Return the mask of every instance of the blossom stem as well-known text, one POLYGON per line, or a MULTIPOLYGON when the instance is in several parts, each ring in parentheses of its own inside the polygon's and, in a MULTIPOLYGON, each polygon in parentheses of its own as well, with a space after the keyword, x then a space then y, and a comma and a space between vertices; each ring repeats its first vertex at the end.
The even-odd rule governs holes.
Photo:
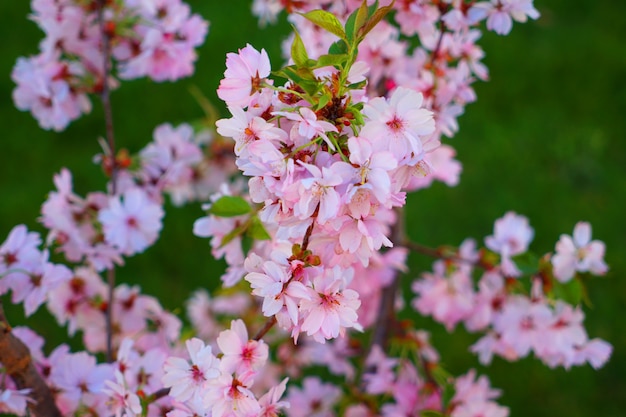
MULTIPOLYGON (((440 27, 440 33, 434 50, 432 51, 430 59, 430 64, 434 69, 434 65, 437 58, 442 45, 443 38, 446 30, 446 26, 444 21, 443 21, 441 17, 440 17, 439 21, 440 27)), ((446 14, 442 12, 441 16, 442 16, 446 14)), ((443 6, 446 7, 446 13, 447 11, 447 6, 443 6)))
MULTIPOLYGON (((105 27, 104 9, 105 11, 106 0, 98 0, 98 17, 100 30, 102 38, 103 74, 101 97, 105 121, 106 140, 107 140, 111 173, 110 175, 111 179, 110 194, 115 196, 116 190, 117 169, 116 151, 110 92, 108 81, 111 72, 110 61, 110 39, 105 27)), ((107 272, 108 296, 108 301, 106 315, 106 358, 108 362, 113 362, 113 349, 112 342, 113 334, 112 323, 114 290, 116 277, 114 265, 107 272)))
POLYGON ((265 334, 276 324, 276 317, 272 316, 265 324, 257 333, 254 337, 253 340, 258 341, 262 339, 265 334))
POLYGON ((50 389, 36 369, 33 363, 28 347, 19 339, 12 334, 12 329, 7 320, 1 302, 0 305, 0 359, 5 369, 6 374, 10 375, 18 389, 30 389, 28 396, 33 400, 27 403, 29 409, 33 416, 40 417, 61 417, 61 413, 55 403, 54 398, 50 389))

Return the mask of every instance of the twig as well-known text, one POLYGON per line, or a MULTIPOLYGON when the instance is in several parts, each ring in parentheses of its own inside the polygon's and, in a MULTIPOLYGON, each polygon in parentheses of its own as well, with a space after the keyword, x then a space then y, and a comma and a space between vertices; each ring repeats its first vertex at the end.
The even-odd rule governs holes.
POLYGON ((12 329, 7 320, 1 302, 0 305, 0 361, 4 366, 7 374, 11 376, 18 389, 30 389, 28 396, 34 401, 29 401, 27 405, 33 416, 40 417, 61 417, 62 415, 55 403, 54 398, 50 389, 40 375, 33 364, 29 349, 25 346, 23 342, 12 334, 12 329))
MULTIPOLYGON (((400 281, 400 275, 398 272, 391 282, 382 291, 379 309, 373 329, 374 329, 370 346, 370 351, 374 346, 378 346, 384 351, 388 342, 390 331, 395 322, 395 303, 400 281)), ((395 208, 397 218, 396 223, 392 226, 391 237, 392 242, 402 242, 405 240, 404 235, 404 212, 403 208, 395 208)))
POLYGON ((254 337, 253 340, 258 341, 262 339, 265 334, 273 327, 276 322, 276 317, 272 316, 265 324, 257 333, 254 337))
POLYGON ((491 270, 494 266, 485 261, 482 256, 476 260, 466 259, 454 253, 446 253, 444 248, 433 248, 414 242, 408 240, 404 240, 401 245, 415 252, 435 258, 445 260, 454 261, 452 262, 462 263, 487 270, 491 270))
MULTIPOLYGON (((105 22, 104 15, 106 0, 98 0, 98 17, 100 30, 102 38, 103 75, 101 98, 105 120, 106 137, 108 146, 111 174, 111 184, 109 192, 112 196, 116 194, 117 167, 115 142, 110 91, 108 81, 111 73, 110 52, 110 41, 105 22)), ((112 344, 113 332, 112 324, 113 318, 114 289, 116 277, 115 274, 115 266, 113 265, 107 272, 108 296, 108 301, 106 315, 106 357, 108 362, 113 362, 113 348, 112 344)))

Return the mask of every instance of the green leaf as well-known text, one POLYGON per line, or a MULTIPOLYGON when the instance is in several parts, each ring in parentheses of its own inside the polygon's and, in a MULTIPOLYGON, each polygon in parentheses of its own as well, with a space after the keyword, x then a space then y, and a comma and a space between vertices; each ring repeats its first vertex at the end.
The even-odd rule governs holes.
POLYGON ((314 10, 309 12, 302 14, 301 15, 313 23, 329 32, 334 34, 342 39, 346 39, 346 34, 340 21, 331 13, 327 11, 323 10, 314 10))
POLYGON ((293 60, 297 67, 306 67, 309 60, 308 53, 307 55, 306 49, 302 40, 296 29, 294 28, 295 37, 291 48, 291 55, 293 60))
POLYGON ((442 413, 438 411, 432 410, 424 410, 420 412, 420 417, 443 417, 446 416, 442 413))
POLYGON ((381 8, 375 11, 371 17, 367 21, 363 26, 358 29, 357 35, 357 39, 363 39, 385 16, 392 10, 393 2, 389 5, 381 8))
POLYGON ((363 0, 361 6, 357 9, 353 31, 353 39, 356 38, 358 39, 357 35, 367 20, 369 15, 369 12, 366 0, 363 0))
POLYGON ((232 217, 246 214, 250 212, 251 208, 247 201, 241 197, 235 196, 223 196, 214 203, 213 204, 208 211, 208 213, 220 217, 232 217))
POLYGON ((224 247, 236 238, 242 235, 245 231, 248 226, 248 223, 244 223, 243 225, 240 225, 224 236, 221 241, 220 248, 224 247))
POLYGON ((251 239, 258 240, 267 240, 271 239, 271 237, 265 228, 262 222, 257 216, 252 216, 250 224, 246 232, 246 236, 250 237, 251 239))
POLYGON ((349 85, 348 88, 351 90, 364 89, 367 84, 367 80, 365 80, 355 83, 349 85))
POLYGON ((327 54, 319 57, 315 66, 317 68, 329 66, 341 67, 348 59, 348 54, 327 54))
POLYGON ((443 387, 447 385, 451 379, 452 377, 450 373, 446 371, 443 367, 439 366, 436 366, 430 370, 433 378, 437 384, 441 387, 443 387))
POLYGON ((329 54, 336 54, 334 55, 346 54, 348 51, 348 46, 346 42, 342 40, 338 40, 331 45, 329 49, 329 54))
POLYGON ((531 275, 537 273, 539 270, 539 259, 534 253, 528 252, 521 255, 513 257, 513 260, 523 275, 531 275))
POLYGON ((345 27, 345 31, 347 36, 347 41, 351 42, 354 38, 356 17, 359 9, 353 11, 350 15, 346 21, 345 27))
POLYGON ((242 236, 241 245, 244 256, 247 256, 248 252, 251 250, 254 243, 254 239, 248 236, 247 232, 246 234, 242 236))
POLYGON ((585 289, 581 279, 575 278, 565 283, 561 283, 555 280, 553 283, 552 294, 558 299, 560 299, 574 306, 579 304, 583 300, 585 293, 585 289))
POLYGON ((331 96, 329 94, 325 94, 321 96, 317 105, 317 110, 321 109, 327 105, 330 101, 331 100, 331 96))

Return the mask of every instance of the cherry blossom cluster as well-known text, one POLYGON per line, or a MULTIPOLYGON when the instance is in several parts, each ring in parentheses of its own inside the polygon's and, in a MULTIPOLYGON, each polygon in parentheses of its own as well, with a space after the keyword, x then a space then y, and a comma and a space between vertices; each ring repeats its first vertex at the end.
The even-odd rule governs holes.
MULTIPOLYGON (((218 96, 226 102, 233 117, 217 121, 217 132, 235 141, 236 164, 245 176, 251 177, 248 182, 249 198, 225 195, 214 198, 207 217, 197 220, 194 233, 201 236, 211 236, 214 256, 224 256, 231 268, 236 268, 237 276, 230 275, 227 285, 233 285, 244 276, 251 285, 253 294, 263 298, 263 315, 277 318, 280 327, 290 331, 295 340, 302 331, 320 341, 335 338, 350 327, 359 328, 356 311, 360 304, 358 294, 351 286, 356 265, 367 267, 381 248, 393 246, 388 237, 390 226, 395 220, 394 208, 405 204, 405 189, 415 175, 421 177, 428 167, 423 161, 424 155, 439 144, 432 136, 435 128, 432 113, 422 107, 422 95, 413 90, 398 87, 389 99, 375 98, 363 103, 367 66, 360 61, 353 66, 347 59, 339 66, 320 65, 316 68, 302 68, 309 78, 289 80, 283 87, 275 87, 269 78, 270 63, 266 53, 248 45, 236 54, 228 54, 225 75, 218 90, 218 96), (246 259, 242 242, 246 237, 257 217, 268 232, 265 239, 257 239, 246 259), (239 201, 242 212, 224 213, 221 208, 229 201, 239 201)), ((307 55, 303 45, 294 43, 300 54, 307 55)), ((289 76, 292 67, 283 70, 289 76)))
POLYGON ((49 231, 47 243, 63 253, 68 261, 76 263, 86 263, 97 271, 111 268, 115 264, 123 264, 123 256, 129 256, 143 251, 155 242, 162 227, 163 209, 163 194, 169 194, 173 203, 179 205, 185 202, 204 199, 219 188, 219 184, 233 174, 236 169, 233 159, 222 155, 230 146, 208 129, 195 135, 191 126, 184 124, 175 128, 167 123, 156 128, 154 132, 154 141, 150 143, 135 156, 131 156, 125 151, 120 151, 114 158, 108 155, 100 158, 105 171, 110 171, 112 163, 116 166, 115 182, 108 185, 116 193, 90 192, 84 198, 74 193, 71 173, 65 168, 53 178, 57 190, 50 193, 47 200, 43 205, 41 222, 49 231))
POLYGON ((45 33, 45 38, 41 41, 39 55, 19 59, 11 75, 17 86, 12 94, 19 110, 31 111, 42 128, 61 131, 73 120, 90 111, 91 105, 87 94, 102 92, 105 82, 109 88, 117 84, 112 77, 105 79, 105 59, 111 58, 112 62, 106 66, 114 66, 118 76, 123 79, 132 79, 146 76, 156 81, 175 80, 193 73, 196 56, 195 48, 203 44, 209 25, 199 16, 191 13, 189 7, 180 0, 125 0, 121 1, 79 0, 32 0, 33 13, 31 17, 45 33), (104 42, 111 47, 103 48, 104 42), (103 40, 103 26, 106 39, 103 40))
POLYGON ((584 313, 578 304, 583 300, 583 275, 573 280, 575 271, 603 275, 608 269, 603 260, 605 246, 599 241, 590 242, 591 231, 588 223, 579 223, 574 232, 576 245, 570 236, 563 235, 556 247, 556 255, 548 254, 539 261, 525 266, 527 272, 523 273, 512 257, 516 256, 523 261, 534 232, 526 218, 510 212, 495 222, 494 234, 485 239, 486 247, 500 257, 491 261, 488 251, 476 251, 475 242, 468 240, 461 245, 458 253, 448 261, 436 261, 433 273, 427 273, 412 285, 417 295, 412 305, 422 314, 431 316, 450 330, 461 321, 469 331, 486 333, 471 348, 479 357, 482 363, 489 363, 494 354, 514 361, 531 353, 551 367, 562 366, 567 368, 588 362, 595 368, 601 367, 609 358, 612 348, 606 341, 589 338, 583 326, 584 313), (528 288, 524 288, 522 280, 526 274, 530 276, 528 288), (483 270, 474 285, 475 270, 483 270))
MULTIPOLYGON (((489 1, 435 0, 398 0, 380 2, 393 8, 393 18, 379 22, 359 46, 358 60, 367 64, 370 68, 367 92, 370 97, 385 96, 398 87, 405 87, 423 93, 424 107, 433 111, 436 129, 435 137, 443 136, 452 137, 458 130, 457 118, 463 114, 465 105, 477 100, 472 84, 477 80, 488 80, 488 70, 482 62, 485 52, 476 44, 481 36, 480 23, 485 20, 487 29, 502 35, 509 34, 513 21, 524 22, 529 18, 536 19, 540 17, 531 0, 493 0, 489 1), (409 42, 413 37, 418 42, 409 42)), ((312 58, 325 54, 331 44, 337 41, 336 34, 323 30, 299 14, 320 8, 328 10, 338 17, 341 22, 346 22, 353 11, 360 7, 361 1, 310 0, 298 1, 254 0, 253 10, 263 22, 273 22, 283 9, 289 14, 289 20, 296 28, 312 58)), ((436 167, 432 174, 411 184, 411 190, 427 187, 434 180, 440 180, 449 185, 456 185, 460 171, 460 163, 454 159, 455 151, 445 144, 424 159, 436 167)), ((288 57, 290 53, 290 39, 284 43, 284 55, 288 57)))
POLYGON ((187 340, 186 345, 188 359, 175 356, 169 357, 165 362, 162 382, 166 388, 170 388, 168 395, 176 400, 175 410, 171 415, 181 416, 208 415, 217 417, 232 416, 275 416, 288 404, 280 400, 286 388, 287 378, 279 383, 271 382, 271 388, 267 389, 263 387, 263 371, 268 359, 268 347, 263 341, 249 340, 245 324, 240 319, 231 322, 231 328, 221 332, 216 341, 220 354, 214 354, 211 346, 196 338, 187 340), (262 391, 263 395, 257 396, 256 392, 262 391), (255 379, 260 380, 260 384, 255 384, 255 379))
MULTIPOLYGON (((272 70, 267 53, 248 45, 226 57, 226 71, 217 91, 231 115, 216 122, 217 128, 195 132, 189 124, 157 126, 153 141, 136 154, 106 148, 96 159, 110 178, 106 192, 74 193, 71 171, 64 169, 53 179, 56 187, 43 205, 41 221, 49 231, 45 241, 22 225, 14 228, 0 248, 0 295, 11 291, 13 303, 22 303, 28 316, 43 304, 71 336, 80 332, 85 350, 72 353, 67 345, 58 346, 48 355, 43 354, 43 339, 24 326, 4 331, 22 341, 62 415, 211 417, 397 416, 508 417, 508 410, 494 402, 501 394, 473 370, 455 379, 442 366, 426 331, 416 330, 411 320, 385 319, 408 307, 453 329, 459 323, 483 336, 471 348, 485 364, 496 354, 512 361, 532 353, 550 366, 603 365, 612 352, 609 343, 589 338, 582 324, 586 279, 606 273, 603 242, 591 239, 591 225, 578 222, 572 236, 562 235, 554 252, 537 259, 527 251, 534 234, 526 218, 511 212, 498 219, 482 250, 469 239, 457 249, 424 250, 439 259, 432 270, 413 281, 415 299, 409 304, 394 290, 406 269, 408 252, 414 245, 403 236, 400 215, 408 192, 427 187, 435 180, 456 186, 461 168, 452 147, 440 144, 441 136, 453 136, 464 105, 476 99, 471 83, 488 77, 478 45, 480 21, 486 20, 487 29, 506 35, 515 21, 539 17, 530 0, 404 0, 387 2, 312 0, 254 0, 253 10, 267 22, 285 8, 297 30, 284 49, 290 61, 270 78, 272 70), (206 215, 194 223, 194 235, 209 238, 213 256, 226 259, 223 288, 216 296, 198 289, 186 303, 189 327, 136 286, 106 283, 100 274, 154 244, 161 230, 166 194, 174 205, 206 200, 206 215), (50 262, 50 253, 64 255, 68 266, 50 262), (376 327, 389 326, 383 340, 375 338, 376 327), (311 375, 321 366, 329 371, 326 379, 311 375), (110 356, 107 363, 97 363, 102 352, 110 356), (419 46, 411 48, 411 36, 417 36, 419 46)), ((178 0, 33 0, 33 18, 47 34, 38 57, 20 59, 12 75, 18 86, 13 95, 19 108, 32 111, 42 127, 60 130, 89 109, 89 95, 115 86, 114 76, 124 79, 148 76, 159 82, 189 75, 208 25, 178 0)), ((36 396, 3 377, 0 386, 0 411, 26 416, 36 396)))

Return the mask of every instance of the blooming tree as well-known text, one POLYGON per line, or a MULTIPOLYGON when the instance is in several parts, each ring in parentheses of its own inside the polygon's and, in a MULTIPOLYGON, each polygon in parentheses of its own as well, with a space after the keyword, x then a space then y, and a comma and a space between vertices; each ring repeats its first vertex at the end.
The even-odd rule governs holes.
POLYGON ((209 25, 179 0, 32 0, 33 19, 45 33, 38 56, 19 59, 13 72, 15 104, 33 114, 43 129, 61 130, 90 108, 89 94, 100 94, 105 110, 106 142, 98 159, 108 176, 107 189, 80 196, 74 192, 71 171, 64 169, 54 177, 55 188, 42 205, 41 221, 49 233, 43 238, 19 224, 0 246, 0 289, 29 316, 43 304, 71 336, 79 332, 85 349, 74 353, 63 343, 45 356, 41 337, 25 326, 12 328, 0 307, 0 360, 4 368, 0 410, 20 415, 231 416, 508 416, 508 409, 495 402, 501 393, 473 370, 456 377, 445 371, 427 333, 397 315, 404 310, 432 318, 450 330, 460 324, 480 337, 470 348, 485 365, 496 355, 511 361, 533 354, 548 366, 569 368, 587 363, 598 369, 608 360, 612 348, 607 342, 587 336, 581 305, 590 276, 606 274, 603 242, 592 240, 590 224, 580 221, 570 236, 563 234, 552 253, 537 258, 528 251, 535 232, 526 217, 510 211, 498 220, 483 246, 469 238, 456 247, 428 248, 406 238, 403 220, 407 194, 430 186, 435 181, 457 185, 461 166, 452 147, 441 142, 455 134, 465 105, 477 99, 471 84, 488 76, 478 41, 481 24, 501 35, 509 33, 513 23, 539 18, 531 0, 408 0, 385 2, 318 0, 291 1, 255 0, 252 7, 263 23, 272 22, 284 8, 295 30, 284 46, 286 65, 272 65, 267 53, 249 44, 226 56, 226 70, 216 92, 231 114, 202 126, 160 124, 154 131, 154 140, 134 155, 116 148, 109 96, 122 80, 146 76, 156 81, 175 80, 193 73, 196 47, 203 42, 209 25), (177 205, 201 201, 207 214, 195 222, 193 234, 210 239, 211 254, 228 265, 221 277, 223 290, 214 295, 199 289, 186 303, 190 327, 138 287, 116 282, 115 271, 127 257, 143 252, 159 238, 166 197, 177 205), (405 261, 410 250, 434 257, 431 272, 409 271, 405 261), (60 253, 67 262, 50 263, 50 252, 60 253), (324 379, 315 369, 327 367, 324 379), (406 300, 402 288, 413 290, 406 300))

